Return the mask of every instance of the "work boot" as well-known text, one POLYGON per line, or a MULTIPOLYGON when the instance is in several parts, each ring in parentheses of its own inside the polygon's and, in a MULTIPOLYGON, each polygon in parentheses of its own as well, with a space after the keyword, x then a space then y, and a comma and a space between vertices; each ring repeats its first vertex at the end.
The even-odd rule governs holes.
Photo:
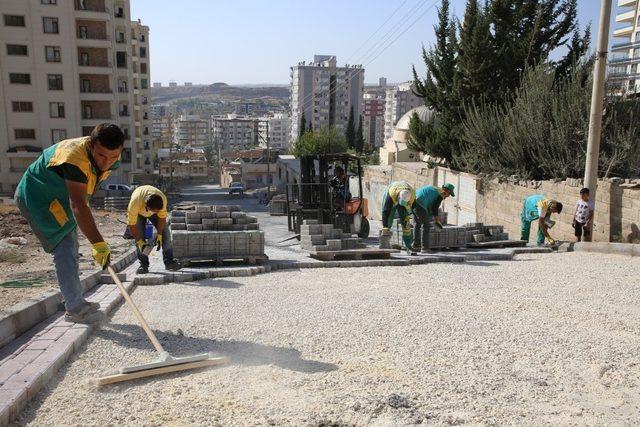
POLYGON ((105 315, 99 309, 99 304, 95 303, 86 302, 77 309, 73 310, 67 310, 65 313, 65 320, 69 322, 87 324, 92 324, 100 322, 105 319, 105 315))
POLYGON ((177 261, 173 260, 169 260, 164 263, 165 265, 165 269, 169 271, 176 271, 181 269, 183 267, 177 261))
POLYGON ((137 269, 136 274, 147 274, 149 271, 148 266, 142 266, 142 265, 137 269))

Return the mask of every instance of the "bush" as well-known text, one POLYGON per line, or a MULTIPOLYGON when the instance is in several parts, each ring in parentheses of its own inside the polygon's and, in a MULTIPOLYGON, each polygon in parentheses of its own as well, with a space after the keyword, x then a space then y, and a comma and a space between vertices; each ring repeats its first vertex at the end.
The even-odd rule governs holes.
POLYGON ((322 128, 315 130, 311 130, 306 132, 294 143, 290 152, 297 157, 308 155, 342 153, 346 152, 348 148, 345 136, 338 131, 333 127, 329 128, 322 128))

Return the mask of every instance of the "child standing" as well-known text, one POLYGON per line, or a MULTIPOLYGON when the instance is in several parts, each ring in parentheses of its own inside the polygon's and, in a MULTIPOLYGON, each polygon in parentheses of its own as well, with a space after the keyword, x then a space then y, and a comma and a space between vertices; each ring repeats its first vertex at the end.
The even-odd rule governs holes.
POLYGON ((590 199, 589 188, 584 188, 580 190, 580 198, 576 203, 576 207, 574 215, 573 224, 575 231, 575 235, 578 242, 582 241, 583 230, 584 232, 584 237, 586 241, 590 241, 590 228, 594 210, 594 204, 590 199))

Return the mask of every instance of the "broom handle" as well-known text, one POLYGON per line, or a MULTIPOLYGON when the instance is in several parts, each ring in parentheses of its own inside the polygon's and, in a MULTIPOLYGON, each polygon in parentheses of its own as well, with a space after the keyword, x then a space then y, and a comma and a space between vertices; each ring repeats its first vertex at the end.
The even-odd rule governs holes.
POLYGON ((131 308, 142 327, 155 348, 159 353, 163 353, 165 351, 153 332, 152 331, 145 320, 128 293, 117 276, 110 264, 107 269, 112 278, 118 287, 122 295, 131 308))

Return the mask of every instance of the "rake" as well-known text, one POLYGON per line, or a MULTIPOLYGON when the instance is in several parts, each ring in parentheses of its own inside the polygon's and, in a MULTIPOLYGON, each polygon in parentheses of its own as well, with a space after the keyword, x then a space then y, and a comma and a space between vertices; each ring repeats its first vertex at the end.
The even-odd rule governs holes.
POLYGON ((153 376, 158 375, 210 366, 220 365, 229 361, 224 357, 215 357, 210 353, 205 353, 191 356, 181 357, 173 357, 164 349, 150 328, 111 266, 107 266, 107 270, 119 289, 122 295, 132 310, 137 319, 158 353, 158 359, 150 363, 135 366, 120 368, 121 373, 98 378, 98 385, 103 385, 153 376))

